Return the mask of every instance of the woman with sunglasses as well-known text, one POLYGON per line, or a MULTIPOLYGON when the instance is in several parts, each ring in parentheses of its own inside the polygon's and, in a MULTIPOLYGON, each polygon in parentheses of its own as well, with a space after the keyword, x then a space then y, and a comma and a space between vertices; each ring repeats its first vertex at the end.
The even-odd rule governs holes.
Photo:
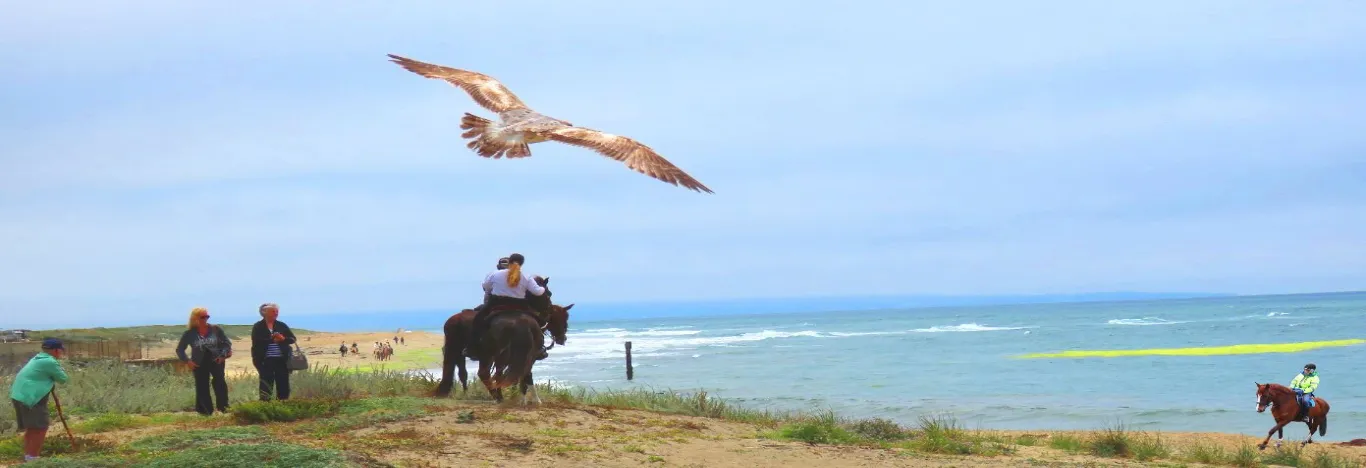
POLYGON ((225 360, 232 356, 231 341, 219 326, 209 324, 209 313, 205 308, 196 307, 190 313, 188 329, 183 333, 176 349, 176 355, 192 369, 195 381, 196 399, 195 409, 199 413, 206 416, 212 415, 216 404, 217 410, 224 413, 228 411, 228 397, 225 376, 225 360), (210 381, 212 377, 213 400, 210 399, 210 381), (188 358, 185 351, 187 347, 192 350, 188 358))

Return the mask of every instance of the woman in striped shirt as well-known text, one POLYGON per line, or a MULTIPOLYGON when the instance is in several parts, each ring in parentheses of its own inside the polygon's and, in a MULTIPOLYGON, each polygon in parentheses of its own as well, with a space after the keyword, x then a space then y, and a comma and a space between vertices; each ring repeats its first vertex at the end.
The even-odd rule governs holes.
POLYGON ((290 346, 296 342, 295 336, 285 323, 277 320, 279 312, 277 304, 267 302, 258 308, 263 319, 255 323, 252 330, 252 355, 253 363, 258 372, 260 400, 268 401, 274 393, 279 400, 288 400, 290 393, 289 375, 291 371, 287 365, 293 352, 290 346))

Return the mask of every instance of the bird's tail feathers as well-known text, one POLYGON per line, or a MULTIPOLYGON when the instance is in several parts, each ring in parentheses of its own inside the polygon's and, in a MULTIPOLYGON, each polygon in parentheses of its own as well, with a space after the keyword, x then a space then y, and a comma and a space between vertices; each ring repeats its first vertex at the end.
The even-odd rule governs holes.
POLYGON ((465 113, 461 120, 460 128, 468 131, 460 135, 464 138, 473 138, 483 135, 493 123, 491 120, 473 115, 469 113, 465 113))
POLYGON ((466 130, 460 137, 471 140, 466 146, 481 156, 496 159, 505 157, 510 158, 518 158, 532 156, 528 143, 524 141, 511 142, 499 139, 496 132, 490 131, 494 124, 491 120, 467 113, 462 117, 460 128, 466 130))

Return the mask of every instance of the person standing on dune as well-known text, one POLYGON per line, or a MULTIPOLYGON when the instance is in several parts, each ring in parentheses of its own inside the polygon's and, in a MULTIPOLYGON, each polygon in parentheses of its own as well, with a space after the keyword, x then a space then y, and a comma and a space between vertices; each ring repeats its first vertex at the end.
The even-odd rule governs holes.
MULTIPOLYGON (((251 333, 252 344, 251 351, 253 364, 258 372, 258 388, 261 401, 269 401, 273 395, 280 400, 288 400, 291 392, 289 376, 292 371, 288 366, 293 353, 291 346, 298 340, 287 324, 278 320, 279 306, 274 303, 265 303, 258 307, 262 319, 254 324, 251 333)), ((344 342, 341 349, 346 350, 344 342)))
POLYGON ((10 390, 10 394, 15 412, 18 429, 23 431, 23 449, 25 462, 38 460, 49 424, 48 397, 53 391, 56 383, 68 383, 68 377, 58 360, 66 356, 62 340, 55 338, 46 338, 42 343, 39 352, 25 364, 15 377, 10 390))
POLYGON ((179 359, 192 369, 195 383, 195 408, 198 413, 210 417, 216 408, 223 413, 228 413, 228 389, 225 378, 225 360, 232 357, 232 343, 220 326, 210 324, 210 314, 204 307, 195 307, 190 314, 188 327, 183 333, 175 350, 179 359), (187 348, 191 349, 189 356, 185 352, 187 348))

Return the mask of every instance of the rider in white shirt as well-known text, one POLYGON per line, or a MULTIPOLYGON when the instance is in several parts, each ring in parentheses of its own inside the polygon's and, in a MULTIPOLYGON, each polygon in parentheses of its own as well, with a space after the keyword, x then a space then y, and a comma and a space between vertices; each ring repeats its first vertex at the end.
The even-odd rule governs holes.
POLYGON ((514 253, 507 257, 507 267, 490 273, 484 280, 482 286, 486 295, 486 306, 475 313, 472 337, 464 352, 467 357, 474 357, 473 352, 486 327, 486 317, 493 308, 511 308, 530 309, 530 305, 526 298, 528 294, 539 296, 545 294, 546 290, 536 282, 534 278, 528 276, 520 270, 526 259, 522 254, 514 253))

